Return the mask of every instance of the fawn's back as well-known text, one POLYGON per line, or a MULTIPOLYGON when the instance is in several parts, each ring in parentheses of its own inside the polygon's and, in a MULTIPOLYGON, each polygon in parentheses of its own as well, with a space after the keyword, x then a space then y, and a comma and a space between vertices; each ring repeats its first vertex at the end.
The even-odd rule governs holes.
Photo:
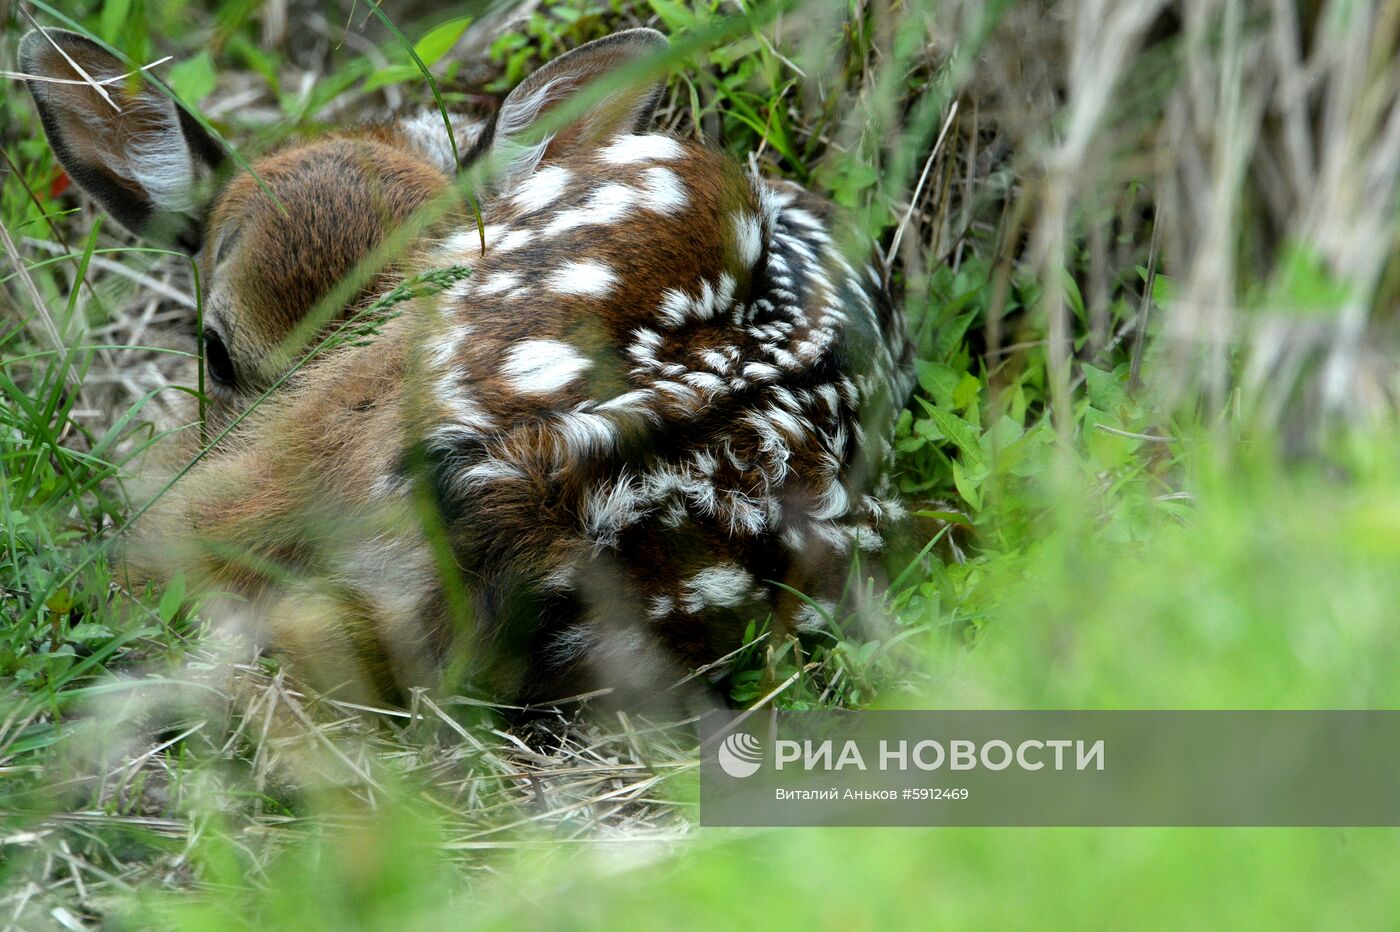
POLYGON ((229 424, 257 394, 276 388, 149 515, 140 555, 155 577, 179 569, 232 596, 217 611, 240 618, 325 681, 368 680, 381 690, 422 681, 457 651, 495 693, 537 701, 600 685, 638 694, 735 650, 749 622, 770 619, 776 633, 820 629, 837 613, 853 558, 881 550, 883 530, 903 515, 890 487, 888 425, 907 388, 908 343, 877 263, 851 260, 831 205, 792 184, 762 180, 702 145, 648 132, 659 86, 624 87, 591 103, 584 87, 666 47, 659 34, 637 29, 586 45, 542 68, 508 97, 491 127, 461 133, 472 145, 464 161, 497 170, 483 194, 484 234, 465 221, 440 149, 421 142, 423 124, 371 128, 297 146, 263 160, 273 200, 246 176, 222 186, 200 244, 217 342, 204 348, 225 405, 215 424, 229 424), (307 315, 405 223, 409 244, 336 295, 323 321, 307 315), (374 320, 309 361, 296 362, 304 348, 369 308, 374 320), (440 283, 389 308, 375 298, 405 279, 440 283))

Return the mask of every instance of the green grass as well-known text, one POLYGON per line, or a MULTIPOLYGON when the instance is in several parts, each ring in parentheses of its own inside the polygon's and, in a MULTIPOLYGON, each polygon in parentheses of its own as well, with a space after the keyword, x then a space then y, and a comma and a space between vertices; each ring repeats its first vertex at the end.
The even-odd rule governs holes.
MULTIPOLYGON (((285 4, 225 1, 210 10, 186 0, 79 0, 64 13, 140 62, 177 53, 163 80, 249 157, 289 135, 400 100, 454 108, 506 90, 540 63, 579 43, 640 22, 665 27, 690 54, 670 82, 660 121, 830 194, 886 246, 903 224, 895 274, 918 345, 918 394, 897 425, 903 491, 926 519, 882 599, 888 637, 752 645, 739 656, 730 698, 741 704, 907 708, 1399 708, 1400 445, 1391 398, 1400 170, 1388 153, 1383 117, 1400 112, 1384 4, 1336 4, 1296 24, 1335 146, 1304 153, 1313 116, 1285 92, 1306 63, 1289 58, 1280 11, 1246 20, 1229 4, 1180 24, 1128 2, 1061 24, 1035 4, 928 2, 906 4, 744 3, 623 2, 550 4, 506 28, 480 8, 385 7, 340 6, 269 45, 262 22, 285 4), (451 47, 478 28, 492 30, 465 61, 451 47), (220 110, 224 93, 258 102, 220 110)), ((683 927, 1091 926, 1393 927, 1395 831, 1376 829, 695 830, 696 775, 687 736, 626 717, 576 725, 561 752, 533 757, 502 733, 511 719, 478 698, 416 693, 408 708, 367 713, 303 691, 273 664, 237 662, 185 587, 130 592, 117 557, 139 455, 183 420, 169 402, 198 392, 185 363, 189 309, 151 289, 189 293, 188 264, 140 247, 65 192, 25 94, 0 96, 0 220, 15 248, 0 270, 0 439, 0 920, 24 928, 109 923, 180 928, 683 927)))

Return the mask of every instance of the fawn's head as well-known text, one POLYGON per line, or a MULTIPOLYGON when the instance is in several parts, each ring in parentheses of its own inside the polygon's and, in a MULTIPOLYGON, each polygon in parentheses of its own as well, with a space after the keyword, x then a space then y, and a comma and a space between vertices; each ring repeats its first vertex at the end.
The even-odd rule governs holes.
POLYGON ((488 125, 453 122, 463 150, 456 164, 437 113, 343 130, 287 145, 252 162, 251 172, 238 172, 224 145, 169 96, 134 75, 119 59, 85 36, 58 30, 33 31, 21 41, 20 62, 52 148, 69 176, 111 216, 144 239, 195 255, 200 273, 205 359, 212 399, 234 408, 264 390, 284 374, 312 338, 339 321, 401 274, 413 241, 464 223, 466 205, 453 182, 459 171, 476 162, 486 166, 483 196, 507 188, 544 160, 649 124, 662 89, 655 80, 605 95, 577 93, 595 80, 665 49, 665 38, 653 31, 638 28, 589 43, 540 68, 509 95, 488 125))

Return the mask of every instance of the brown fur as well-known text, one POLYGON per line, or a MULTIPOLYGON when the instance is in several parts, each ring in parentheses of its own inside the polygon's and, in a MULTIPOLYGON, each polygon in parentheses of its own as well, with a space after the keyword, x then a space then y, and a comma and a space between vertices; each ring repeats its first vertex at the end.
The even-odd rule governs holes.
POLYGON ((209 610, 283 651, 320 684, 381 697, 425 680, 458 653, 480 685, 499 695, 537 701, 604 684, 635 696, 735 648, 748 621, 770 618, 777 634, 812 628, 811 611, 783 587, 796 588, 836 610, 853 554, 878 549, 878 535, 899 508, 888 496, 886 427, 907 378, 909 347, 876 268, 853 269, 834 244, 830 206, 790 185, 757 181, 724 156, 692 143, 642 135, 657 94, 648 88, 607 99, 535 146, 526 128, 590 79, 655 51, 661 38, 642 29, 585 46, 541 70, 504 102, 501 126, 522 138, 484 135, 475 155, 507 161, 485 210, 487 245, 483 255, 461 204, 427 222, 423 209, 450 194, 450 177, 406 128, 380 124, 288 147, 254 164, 275 200, 250 177, 232 179, 211 207, 201 256, 207 328, 226 343, 237 378, 217 387, 208 428, 218 431, 290 371, 291 377, 149 510, 128 553, 133 575, 160 580, 180 571, 199 589, 227 594, 209 610), (305 348, 411 272, 446 265, 470 267, 465 283, 400 304, 372 337, 350 341, 301 366, 305 348), (411 247, 388 261, 369 261, 397 235, 411 247))

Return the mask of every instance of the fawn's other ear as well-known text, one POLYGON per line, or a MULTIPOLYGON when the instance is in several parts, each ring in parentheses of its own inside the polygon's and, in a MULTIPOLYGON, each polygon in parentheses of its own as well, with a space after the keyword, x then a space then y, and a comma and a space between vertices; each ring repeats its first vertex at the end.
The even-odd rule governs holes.
POLYGON ((493 131, 484 133, 466 162, 487 153, 498 154, 506 161, 494 185, 502 189, 532 171, 543 159, 594 146, 619 134, 643 131, 649 126, 664 89, 664 80, 633 81, 607 94, 548 135, 540 137, 538 125, 545 116, 570 103, 579 92, 602 77, 623 72, 666 49, 668 40, 655 30, 640 28, 621 32, 581 45, 536 70, 506 97, 496 117, 493 131))
POLYGON ((224 149, 185 110, 135 77, 111 81, 129 70, 123 63, 86 37, 66 30, 31 30, 20 43, 20 70, 35 78, 26 82, 53 150, 69 176, 125 227, 143 237, 197 251, 201 238, 208 179, 224 160, 224 149), (89 82, 99 82, 106 98, 89 82))

